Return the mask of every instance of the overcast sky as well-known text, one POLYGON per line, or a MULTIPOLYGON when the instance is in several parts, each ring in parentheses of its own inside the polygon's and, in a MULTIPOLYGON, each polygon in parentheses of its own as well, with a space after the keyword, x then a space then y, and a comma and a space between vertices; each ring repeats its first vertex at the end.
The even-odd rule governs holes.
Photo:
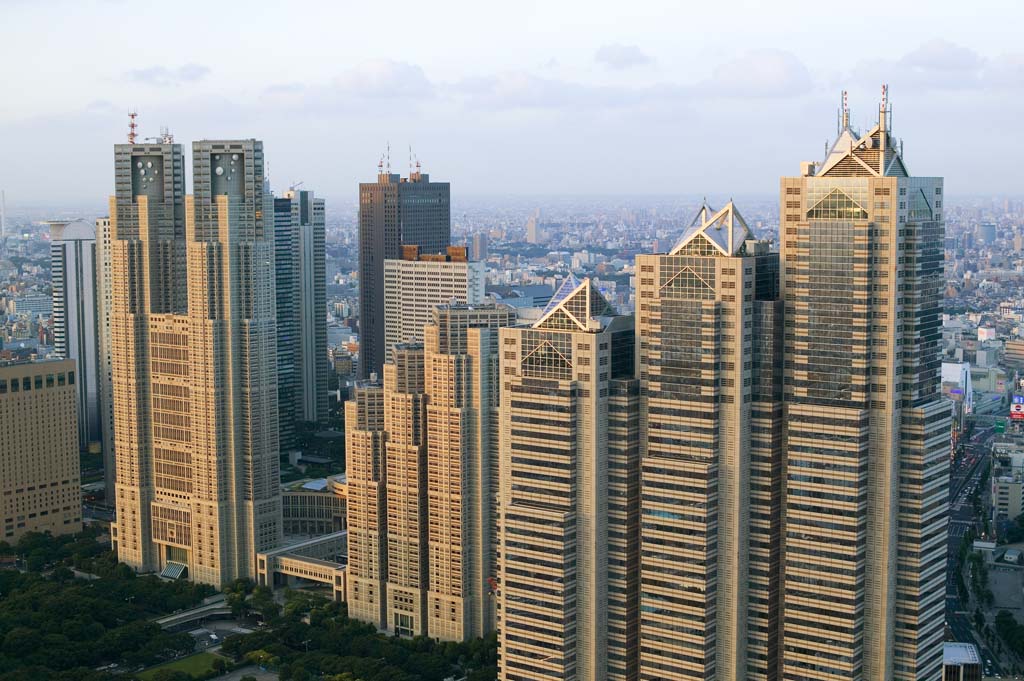
POLYGON ((48 200, 93 202, 112 193, 112 144, 125 140, 128 108, 138 108, 142 135, 157 135, 164 124, 185 144, 194 139, 255 137, 264 140, 274 188, 299 180, 326 197, 356 200, 356 182, 374 179, 377 161, 390 140, 392 168, 406 173, 409 144, 433 178, 451 181, 455 195, 526 194, 774 194, 780 175, 797 173, 800 160, 818 159, 833 132, 840 89, 849 89, 853 123, 867 128, 876 118, 881 82, 889 83, 896 135, 904 139, 908 169, 915 175, 944 175, 951 194, 1023 194, 1024 46, 1020 41, 1024 4, 1018 1, 841 3, 821 1, 720 2, 567 0, 359 2, 0 0, 0 183, 10 204, 48 200))

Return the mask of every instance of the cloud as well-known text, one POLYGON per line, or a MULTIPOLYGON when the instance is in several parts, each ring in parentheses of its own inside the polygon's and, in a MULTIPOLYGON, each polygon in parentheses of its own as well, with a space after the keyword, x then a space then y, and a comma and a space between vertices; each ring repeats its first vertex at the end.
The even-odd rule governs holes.
POLYGON ((786 97, 808 93, 813 88, 814 80, 804 63, 792 53, 774 49, 762 49, 748 52, 733 60, 721 64, 713 69, 711 78, 696 85, 697 94, 716 96, 749 98, 786 97))
POLYGON ((209 74, 210 69, 204 65, 193 63, 189 63, 179 67, 170 69, 162 66, 156 66, 143 69, 128 71, 125 75, 131 81, 154 86, 175 86, 180 84, 197 82, 209 74))
POLYGON ((596 51, 594 59, 598 63, 610 69, 619 70, 645 65, 653 62, 652 58, 634 45, 626 45, 613 43, 603 45, 596 51))
POLYGON ((356 67, 340 74, 332 83, 332 87, 337 93, 368 99, 391 99, 432 97, 436 87, 427 77, 421 67, 413 64, 388 60, 375 60, 361 63, 356 67))
POLYGON ((872 60, 859 63, 853 70, 853 80, 867 84, 889 83, 899 90, 917 92, 930 90, 939 91, 983 90, 990 91, 1021 87, 1024 83, 1024 54, 1006 54, 992 58, 987 58, 969 48, 941 39, 936 39, 924 43, 896 60, 872 60))

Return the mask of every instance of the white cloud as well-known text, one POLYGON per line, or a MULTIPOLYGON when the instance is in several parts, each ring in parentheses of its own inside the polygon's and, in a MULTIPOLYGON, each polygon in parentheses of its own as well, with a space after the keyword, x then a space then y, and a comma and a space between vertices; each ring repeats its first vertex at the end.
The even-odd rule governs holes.
POLYGON ((210 69, 204 65, 193 63, 189 63, 176 68, 169 68, 162 66, 157 66, 129 71, 124 75, 130 80, 136 82, 154 86, 172 86, 199 81, 209 74, 210 69))
POLYGON ((652 58, 635 45, 627 45, 616 43, 602 45, 595 53, 595 61, 610 69, 620 70, 648 64, 653 62, 652 58))
POLYGON ((700 94, 727 97, 745 98, 786 97, 808 93, 814 87, 814 80, 804 63, 792 53, 774 49, 762 49, 748 52, 735 59, 721 64, 713 69, 711 78, 699 84, 696 89, 700 94))

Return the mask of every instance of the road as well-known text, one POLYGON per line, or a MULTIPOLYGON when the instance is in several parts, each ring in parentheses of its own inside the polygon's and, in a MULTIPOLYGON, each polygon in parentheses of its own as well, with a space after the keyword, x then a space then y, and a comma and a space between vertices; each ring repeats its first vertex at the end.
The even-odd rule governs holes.
POLYGON ((955 641, 976 644, 984 661, 986 675, 997 675, 1006 676, 998 658, 983 640, 975 635, 971 614, 959 600, 954 579, 956 564, 959 559, 959 547, 965 533, 977 524, 970 498, 979 483, 983 467, 990 454, 990 442, 994 434, 993 427, 979 427, 964 445, 963 452, 953 463, 950 484, 950 518, 948 552, 946 617, 948 625, 955 641))

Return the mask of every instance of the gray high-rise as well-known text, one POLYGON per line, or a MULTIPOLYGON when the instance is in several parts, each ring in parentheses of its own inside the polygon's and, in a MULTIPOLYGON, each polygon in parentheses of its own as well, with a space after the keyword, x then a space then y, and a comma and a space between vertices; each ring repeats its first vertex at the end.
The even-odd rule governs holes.
POLYGON ((444 253, 450 243, 450 187, 448 183, 431 182, 428 174, 415 171, 406 178, 381 170, 375 183, 360 183, 359 214, 360 345, 360 374, 364 379, 372 373, 380 374, 389 351, 385 341, 384 261, 400 258, 402 245, 418 245, 422 254, 444 253))
POLYGON ((328 363, 326 335, 325 214, 324 200, 315 198, 312 191, 288 190, 281 198, 274 198, 274 225, 278 376, 281 441, 281 447, 294 447, 295 426, 298 421, 325 423, 328 415, 328 363))
POLYGON ((78 407, 78 438, 80 450, 87 450, 91 444, 102 442, 100 386, 99 323, 97 282, 98 268, 95 226, 85 221, 51 222, 51 265, 53 288, 53 311, 54 353, 57 357, 75 360, 78 379, 76 388, 78 407))

